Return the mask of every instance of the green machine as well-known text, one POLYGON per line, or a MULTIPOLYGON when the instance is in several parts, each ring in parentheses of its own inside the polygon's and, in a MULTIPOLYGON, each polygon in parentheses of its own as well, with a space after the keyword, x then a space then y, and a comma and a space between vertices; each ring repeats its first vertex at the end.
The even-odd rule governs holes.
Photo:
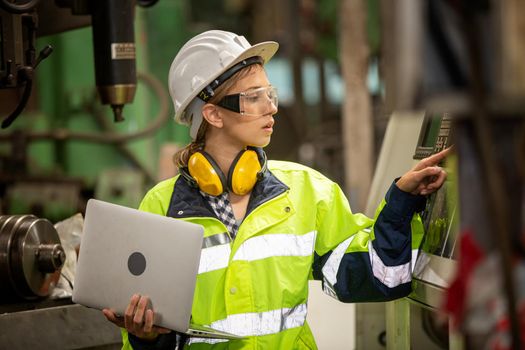
MULTIPOLYGON (((63 251, 53 224, 83 212, 87 198, 93 197, 133 207, 137 207, 147 187, 172 173, 162 169, 163 158, 169 158, 178 145, 188 142, 186 129, 169 122, 172 112, 165 79, 174 54, 191 33, 186 30, 185 1, 118 0, 114 1, 55 0, 51 1, 2 1, 0 7, 0 121, 4 122, 0 135, 0 239, 3 258, 11 255, 14 265, 2 260, 1 292, 4 298, 0 306, 1 347, 16 349, 45 348, 120 348, 120 333, 97 311, 72 304, 70 297, 48 298, 48 293, 60 275, 64 257, 63 251), (41 57, 37 53, 48 45, 53 46, 53 54, 48 48, 41 57), (16 250, 25 244, 24 255, 16 250), (24 288, 31 293, 15 293, 24 288), (17 227, 3 222, 21 223, 17 227)), ((73 255, 69 249, 65 255, 73 255)))
POLYGON ((7 86, 1 78, 8 73, 5 62, 15 62, 18 58, 20 67, 34 65, 35 55, 26 62, 19 61, 20 52, 27 55, 49 45, 54 48, 53 53, 34 70, 32 92, 22 113, 10 121, 10 126, 0 131, 0 214, 19 214, 30 213, 47 218, 54 222, 83 211, 86 199, 94 197, 136 207, 146 188, 159 181, 161 149, 168 146, 184 144, 189 140, 185 128, 168 122, 172 113, 165 78, 174 54, 190 34, 185 28, 185 2, 138 1, 136 8, 134 1, 120 0, 115 2, 63 1, 46 1, 24 9, 28 13, 16 14, 0 8, 3 23, 18 23, 19 27, 12 35, 25 35, 29 16, 38 20, 38 27, 31 33, 32 37, 13 48, 9 47, 11 31, 3 31, 0 71, 0 118, 5 119, 23 102, 20 97, 27 85, 19 79, 19 85, 7 86), (105 47, 112 47, 110 42, 125 42, 109 51, 105 47), (125 9, 125 16, 113 16, 113 12, 125 9), (112 124, 112 119, 125 121, 112 124), (122 37, 110 37, 115 32, 122 37))

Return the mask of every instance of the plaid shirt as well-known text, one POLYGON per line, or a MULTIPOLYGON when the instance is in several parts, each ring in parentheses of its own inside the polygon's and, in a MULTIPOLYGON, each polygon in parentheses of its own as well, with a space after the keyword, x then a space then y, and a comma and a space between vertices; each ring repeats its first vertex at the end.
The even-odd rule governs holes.
POLYGON ((224 223, 233 239, 235 237, 238 230, 238 225, 234 215, 233 209, 229 200, 227 191, 218 196, 212 196, 200 191, 201 195, 206 199, 212 208, 219 219, 224 223))

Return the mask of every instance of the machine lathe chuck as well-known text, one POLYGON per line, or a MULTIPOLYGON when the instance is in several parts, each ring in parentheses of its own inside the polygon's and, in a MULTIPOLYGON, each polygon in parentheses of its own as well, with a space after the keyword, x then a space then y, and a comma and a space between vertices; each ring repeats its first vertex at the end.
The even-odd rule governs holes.
POLYGON ((31 300, 48 296, 52 288, 52 284, 58 280, 58 274, 66 259, 66 255, 57 232, 53 225, 48 220, 29 215, 5 215, 0 217, 0 294, 6 299, 22 299, 31 300))

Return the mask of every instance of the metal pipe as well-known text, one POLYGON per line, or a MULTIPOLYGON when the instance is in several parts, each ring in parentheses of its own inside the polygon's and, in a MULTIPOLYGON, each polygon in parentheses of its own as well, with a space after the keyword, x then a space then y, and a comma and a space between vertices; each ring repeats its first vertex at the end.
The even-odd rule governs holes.
MULTIPOLYGON (((100 133, 90 133, 76 132, 61 128, 43 132, 32 132, 27 135, 28 141, 50 140, 48 139, 59 140, 65 140, 72 139, 89 142, 108 144, 115 144, 127 142, 147 136, 158 130, 169 118, 169 99, 164 87, 159 80, 149 74, 139 72, 137 75, 139 79, 145 82, 154 92, 158 96, 160 105, 159 112, 151 125, 144 129, 133 133, 125 134, 119 134, 114 132, 100 133)), ((0 135, 0 141, 8 141, 12 139, 13 133, 0 135)))

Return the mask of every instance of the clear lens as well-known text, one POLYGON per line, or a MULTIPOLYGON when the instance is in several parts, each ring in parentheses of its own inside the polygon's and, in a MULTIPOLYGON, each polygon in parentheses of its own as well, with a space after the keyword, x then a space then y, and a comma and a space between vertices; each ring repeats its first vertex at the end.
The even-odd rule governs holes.
POLYGON ((278 107, 278 102, 277 89, 272 86, 268 86, 247 91, 239 94, 239 113, 248 116, 259 116, 268 114, 278 107))

